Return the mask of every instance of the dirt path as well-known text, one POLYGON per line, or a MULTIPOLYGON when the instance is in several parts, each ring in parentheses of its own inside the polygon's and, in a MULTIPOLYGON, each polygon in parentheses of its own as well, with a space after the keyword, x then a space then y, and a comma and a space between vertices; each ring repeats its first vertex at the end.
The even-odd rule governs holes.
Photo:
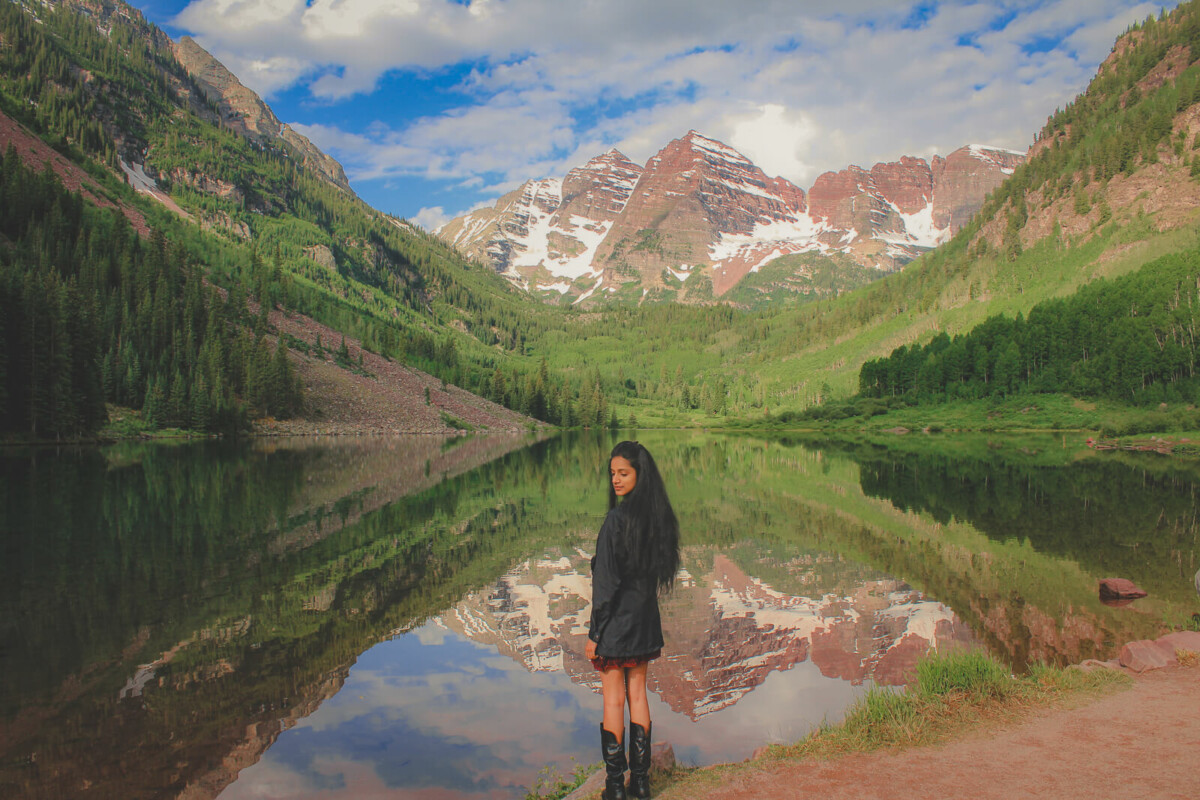
POLYGON ((855 799, 866 798, 1092 798, 1100 796, 1127 798, 1200 798, 1200 667, 1173 667, 1155 670, 1135 678, 1133 687, 1078 708, 1051 711, 960 741, 890 753, 855 755, 833 760, 777 762, 724 778, 720 786, 702 789, 694 785, 676 785, 657 795, 662 800, 784 800, 791 798, 855 799))

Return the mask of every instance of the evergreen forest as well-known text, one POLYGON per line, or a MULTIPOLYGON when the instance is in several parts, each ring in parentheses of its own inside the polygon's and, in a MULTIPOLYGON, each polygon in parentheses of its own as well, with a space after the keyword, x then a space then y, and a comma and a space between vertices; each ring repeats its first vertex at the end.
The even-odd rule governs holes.
POLYGON ((1200 398, 1200 355, 1195 338, 1200 312, 1200 250, 1164 256, 1135 273, 1109 281, 1102 279, 1083 287, 1070 297, 1046 301, 1013 318, 995 315, 967 333, 951 337, 942 332, 924 346, 900 347, 885 358, 868 361, 861 367, 858 395, 865 398, 902 397, 914 402, 1010 395, 1019 392, 1070 394, 1077 397, 1102 397, 1142 406, 1164 402, 1197 402, 1200 398))
POLYGON ((92 431, 106 418, 105 402, 142 409, 153 424, 231 433, 241 429, 250 415, 289 416, 300 407, 300 388, 284 347, 267 345, 262 315, 251 320, 244 295, 234 290, 224 297, 204 281, 202 271, 184 249, 169 245, 159 232, 143 242, 119 210, 101 210, 84 203, 78 193, 68 193, 50 170, 36 173, 23 165, 11 145, 0 163, 0 231, 11 246, 0 255, 0 430, 40 438, 72 437, 92 431))

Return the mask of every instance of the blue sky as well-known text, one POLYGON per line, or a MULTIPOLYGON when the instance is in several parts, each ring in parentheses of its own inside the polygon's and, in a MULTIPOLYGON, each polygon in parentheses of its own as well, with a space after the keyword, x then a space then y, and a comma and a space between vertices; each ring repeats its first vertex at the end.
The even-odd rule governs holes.
POLYGON ((189 33, 269 103, 279 116, 343 163, 358 194, 377 208, 431 227, 495 198, 531 178, 557 176, 614 146, 639 163, 691 128, 738 148, 770 175, 780 175, 807 189, 821 172, 915 155, 928 158, 976 142, 1023 150, 1049 114, 1083 89, 1121 31, 1164 5, 1130 0, 985 0, 981 2, 894 2, 890 0, 843 0, 838 4, 801 0, 604 0, 135 0, 135 4, 174 38, 189 33))

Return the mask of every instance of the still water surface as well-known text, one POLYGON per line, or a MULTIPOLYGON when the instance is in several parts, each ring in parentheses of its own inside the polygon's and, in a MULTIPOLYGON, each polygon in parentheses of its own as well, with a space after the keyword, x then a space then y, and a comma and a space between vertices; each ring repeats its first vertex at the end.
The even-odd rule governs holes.
MULTIPOLYGON (((187 798, 522 797, 546 766, 564 773, 597 760, 600 682, 583 655, 591 591, 587 566, 606 501, 604 462, 612 438, 571 435, 540 442, 514 437, 294 440, 0 452, 0 514, 4 551, 0 615, 0 795, 18 797, 187 798)), ((744 758, 763 743, 799 739, 823 720, 835 721, 871 685, 901 686, 927 650, 984 647, 1020 672, 1032 661, 1067 663, 1110 655, 1126 640, 1147 636, 1195 611, 1197 469, 1184 461, 1079 450, 1058 439, 900 439, 883 446, 686 433, 640 433, 660 464, 682 524, 684 574, 662 608, 667 646, 649 676, 655 739, 670 740, 681 762, 700 764, 744 758), (1123 608, 1099 604, 1095 582, 1111 574, 1134 579, 1151 597, 1123 608)))

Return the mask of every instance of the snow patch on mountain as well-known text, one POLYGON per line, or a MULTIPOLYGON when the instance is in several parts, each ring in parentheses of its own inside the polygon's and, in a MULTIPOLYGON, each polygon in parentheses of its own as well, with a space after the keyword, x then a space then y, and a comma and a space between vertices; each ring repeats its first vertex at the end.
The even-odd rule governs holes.
POLYGON ((731 162, 742 168, 752 164, 749 159, 736 150, 719 141, 708 138, 693 130, 684 137, 686 141, 690 142, 694 148, 702 150, 720 159, 731 162))
POLYGON ((784 255, 816 251, 824 252, 830 247, 818 237, 832 230, 824 221, 818 221, 806 214, 798 214, 791 218, 757 223, 750 234, 722 234, 710 248, 709 255, 715 267, 720 268, 732 263, 750 263, 749 272, 756 272, 768 263, 784 255))
POLYGON ((572 304, 575 305, 583 302, 593 295, 603 282, 603 278, 601 275, 597 280, 593 286, 575 300, 572 304))
POLYGON ((127 163, 122 159, 118 159, 119 166, 126 176, 129 183, 138 194, 146 194, 178 215, 185 219, 191 219, 191 215, 178 206, 171 197, 164 192, 154 179, 149 176, 144 170, 144 164, 135 163, 127 163))
POLYGON ((969 154, 977 159, 997 166, 1000 172, 1006 175, 1011 175, 1016 169, 1009 163, 1015 158, 1023 159, 1025 154, 1019 151, 979 144, 971 144, 966 147, 969 154))
POLYGON ((925 249, 932 249, 949 240, 951 233, 950 229, 938 227, 934 221, 934 205, 930 201, 923 209, 911 214, 902 213, 894 204, 890 204, 903 222, 903 232, 883 231, 876 237, 889 244, 915 247, 925 249))
MULTIPOLYGON (((450 241, 452 245, 457 246, 475 239, 489 225, 490 220, 479 216, 467 217, 463 226, 454 236, 450 241)), ((435 230, 435 234, 439 234, 447 227, 449 221, 435 230)))
POLYGON ((547 258, 544 265, 553 276, 574 279, 594 272, 592 264, 596 251, 613 225, 611 221, 595 222, 583 216, 573 215, 570 220, 569 227, 564 226, 556 229, 577 241, 583 248, 581 252, 574 256, 560 256, 556 258, 547 258))

